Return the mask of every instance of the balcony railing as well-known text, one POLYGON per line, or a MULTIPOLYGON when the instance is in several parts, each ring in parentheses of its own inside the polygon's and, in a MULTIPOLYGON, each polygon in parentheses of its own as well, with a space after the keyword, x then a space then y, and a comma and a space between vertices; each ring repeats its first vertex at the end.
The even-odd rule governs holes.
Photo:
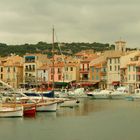
POLYGON ((89 72, 89 68, 85 68, 87 69, 81 69, 78 71, 83 72, 89 72))
POLYGON ((35 71, 35 69, 30 69, 26 68, 25 71, 28 72, 26 71, 31 72, 35 71))

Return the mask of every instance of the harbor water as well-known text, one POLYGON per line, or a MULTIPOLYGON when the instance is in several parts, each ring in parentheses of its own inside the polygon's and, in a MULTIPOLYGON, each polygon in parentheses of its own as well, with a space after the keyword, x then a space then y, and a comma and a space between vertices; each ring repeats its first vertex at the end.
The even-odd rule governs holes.
POLYGON ((0 135, 1 139, 6 140, 140 140, 140 101, 115 100, 101 100, 85 99, 81 99, 79 107, 71 108, 61 108, 56 112, 47 112, 37 113, 36 118, 0 118, 0 135))

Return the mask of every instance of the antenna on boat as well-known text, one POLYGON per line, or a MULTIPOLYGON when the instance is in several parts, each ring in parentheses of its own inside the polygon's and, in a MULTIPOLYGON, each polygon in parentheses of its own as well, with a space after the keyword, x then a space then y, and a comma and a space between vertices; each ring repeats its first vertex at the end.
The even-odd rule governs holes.
POLYGON ((53 91, 54 89, 54 27, 53 25, 52 32, 52 62, 53 60, 52 65, 53 76, 52 89, 53 91))

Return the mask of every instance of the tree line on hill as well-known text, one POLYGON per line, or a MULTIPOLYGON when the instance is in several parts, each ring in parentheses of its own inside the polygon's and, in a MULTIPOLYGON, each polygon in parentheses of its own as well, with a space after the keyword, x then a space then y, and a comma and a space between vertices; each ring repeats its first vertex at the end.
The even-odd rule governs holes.
MULTIPOLYGON (((41 53, 46 54, 51 57, 52 55, 52 44, 44 42, 41 41, 36 44, 29 44, 15 45, 9 45, 2 43, 0 43, 0 56, 7 56, 11 54, 12 53, 22 56, 26 54, 27 53, 41 53)), ((81 51, 82 50, 87 50, 92 49, 97 52, 98 51, 112 50, 116 47, 114 46, 116 45, 107 43, 106 44, 94 42, 95 43, 87 43, 81 42, 83 43, 78 43, 72 42, 74 43, 59 43, 61 44, 56 43, 54 44, 55 48, 55 52, 56 54, 60 54, 60 48, 61 48, 63 54, 71 55, 81 51), (60 47, 58 47, 59 45, 60 47)))

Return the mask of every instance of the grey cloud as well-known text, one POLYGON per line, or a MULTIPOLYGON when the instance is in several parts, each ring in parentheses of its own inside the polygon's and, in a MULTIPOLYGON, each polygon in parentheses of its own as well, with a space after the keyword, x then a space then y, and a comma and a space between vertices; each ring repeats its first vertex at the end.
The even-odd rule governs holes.
POLYGON ((24 43, 28 42, 30 43, 42 40, 42 41, 51 42, 51 29, 53 25, 54 25, 58 33, 58 37, 60 41, 69 42, 78 41, 82 42, 86 41, 87 42, 93 42, 95 41, 112 43, 121 37, 125 39, 128 43, 130 47, 133 46, 133 47, 138 46, 140 42, 138 37, 140 33, 139 28, 140 30, 140 22, 139 18, 140 8, 140 4, 139 0, 23 0, 12 0, 14 1, 8 0, 0 0, 0 19, 1 17, 0 26, 0 42, 10 43, 11 44, 20 43, 24 43))

